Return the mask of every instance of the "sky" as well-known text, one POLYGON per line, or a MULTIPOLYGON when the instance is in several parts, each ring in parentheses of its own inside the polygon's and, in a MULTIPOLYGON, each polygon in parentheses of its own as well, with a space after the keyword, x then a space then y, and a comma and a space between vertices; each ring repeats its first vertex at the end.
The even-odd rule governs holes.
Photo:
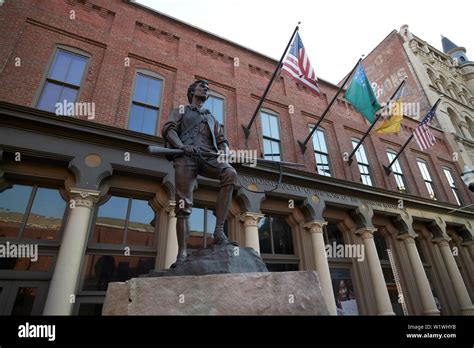
POLYGON ((351 69, 362 54, 366 55, 393 30, 398 30, 403 24, 408 24, 411 32, 441 51, 441 34, 447 37, 456 44, 466 48, 468 58, 474 61, 474 31, 471 22, 474 11, 474 0, 461 0, 449 2, 438 0, 305 0, 141 0, 137 2, 266 55, 279 60, 298 21, 302 21, 299 32, 313 67, 318 77, 333 83, 338 83, 351 69))

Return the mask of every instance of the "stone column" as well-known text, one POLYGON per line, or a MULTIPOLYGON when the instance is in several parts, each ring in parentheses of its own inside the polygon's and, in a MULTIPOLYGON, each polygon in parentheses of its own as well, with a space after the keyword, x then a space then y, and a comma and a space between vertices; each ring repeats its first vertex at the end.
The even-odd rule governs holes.
POLYGON ((469 251, 472 260, 474 263, 474 240, 470 240, 463 242, 462 245, 467 247, 469 251))
POLYGON ((414 274, 415 280, 418 288, 421 301, 423 309, 423 315, 441 315, 436 305, 429 281, 427 277, 417 248, 413 236, 405 234, 400 237, 405 244, 411 267, 414 274))
POLYGON ((87 243, 90 220, 94 205, 99 196, 99 191, 84 190, 73 187, 70 191, 70 208, 68 220, 65 227, 60 247, 43 314, 46 315, 71 315, 79 281, 80 272, 87 243))
POLYGON ((313 250, 313 255, 316 268, 320 281, 322 290, 326 304, 331 315, 337 315, 337 311, 334 294, 330 272, 328 263, 323 234, 323 227, 328 223, 325 221, 314 220, 304 224, 303 227, 306 228, 311 235, 313 250))
POLYGON ((166 206, 165 210, 168 214, 168 220, 166 240, 165 259, 164 268, 169 268, 176 260, 178 252, 178 244, 176 230, 176 222, 177 220, 175 212, 175 205, 176 205, 174 201, 169 201, 168 205, 166 206))
POLYGON ((244 246, 253 248, 260 255, 259 237, 258 228, 258 223, 260 219, 264 217, 264 214, 251 212, 245 212, 239 216, 239 220, 243 222, 245 230, 245 239, 244 246))
POLYGON ((474 315, 474 307, 470 299, 470 297, 459 270, 447 240, 443 238, 433 240, 433 242, 438 243, 440 251, 448 272, 448 274, 454 287, 455 293, 459 303, 462 316, 463 315, 474 315))
POLYGON ((378 230, 374 228, 365 227, 355 232, 360 235, 363 240, 365 247, 365 253, 369 268, 369 270, 375 295, 375 300, 377 305, 378 315, 395 315, 393 310, 385 280, 373 237, 373 233, 378 230))

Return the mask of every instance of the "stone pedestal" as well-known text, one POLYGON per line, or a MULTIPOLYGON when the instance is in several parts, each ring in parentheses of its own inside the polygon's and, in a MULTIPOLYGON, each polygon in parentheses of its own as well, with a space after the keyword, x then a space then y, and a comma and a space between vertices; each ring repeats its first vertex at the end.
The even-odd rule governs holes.
POLYGON ((119 282, 109 284, 103 309, 103 315, 330 315, 322 293, 317 273, 313 271, 302 271, 298 272, 276 272, 216 274, 197 276, 135 278, 123 283, 119 282))

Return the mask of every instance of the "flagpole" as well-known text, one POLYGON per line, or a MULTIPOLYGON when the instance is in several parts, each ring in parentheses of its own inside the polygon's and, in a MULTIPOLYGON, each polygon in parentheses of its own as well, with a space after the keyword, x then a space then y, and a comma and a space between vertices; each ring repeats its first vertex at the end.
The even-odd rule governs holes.
POLYGON ((256 109, 255 110, 251 119, 247 126, 241 125, 243 129, 246 140, 250 133, 250 129, 269 91, 275 79, 284 59, 289 48, 296 34, 299 29, 300 21, 295 28, 293 33, 285 49, 275 70, 262 96, 260 99, 256 109))
POLYGON ((302 142, 298 140, 299 145, 303 154, 305 153, 307 146, 308 141, 310 140, 314 133, 318 128, 320 124, 336 100, 341 91, 345 88, 344 87, 350 78, 353 73, 356 69, 361 61, 362 61, 362 56, 348 75, 331 101, 320 117, 318 121, 311 131, 307 138, 306 138, 304 142, 302 142))
MULTIPOLYGON (((382 115, 383 114, 379 113, 374 121, 369 128, 360 141, 351 153, 348 158, 348 163, 350 166, 353 161, 352 158, 359 148, 363 143, 365 139, 374 127, 375 125, 382 115)), ((401 88, 405 83, 407 78, 407 76, 406 75, 403 81, 402 81, 393 94, 389 99, 387 102, 387 106, 389 104, 401 88)))
MULTIPOLYGON (((412 132, 411 136, 410 136, 400 150, 395 157, 390 163, 388 166, 383 166, 384 169, 388 176, 391 172, 391 168, 393 165, 397 160, 408 144, 414 136, 414 132, 412 132)), ((432 109, 433 110, 435 110, 441 100, 441 97, 440 97, 435 104, 432 109)))

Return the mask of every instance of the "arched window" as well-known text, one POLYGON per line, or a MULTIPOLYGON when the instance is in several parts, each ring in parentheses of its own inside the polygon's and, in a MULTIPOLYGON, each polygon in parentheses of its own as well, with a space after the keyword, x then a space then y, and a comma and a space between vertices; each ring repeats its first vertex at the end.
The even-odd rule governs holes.
MULTIPOLYGON (((365 147, 363 144, 357 149, 356 155, 357 161, 362 183, 369 186, 373 186, 373 183, 371 175, 371 171, 368 158, 366 154, 365 147)), ((359 139, 358 139, 352 139, 352 143, 354 150, 360 141, 359 139)))
MULTIPOLYGON (((397 186, 398 190, 403 193, 407 193, 407 189, 404 176, 403 171, 399 162, 398 159, 397 159, 392 166, 392 169, 397 186)), ((391 163, 396 156, 396 152, 392 151, 393 150, 388 150, 387 153, 388 159, 390 163, 391 163)))
POLYGON ((225 125, 225 97, 218 93, 213 91, 208 92, 210 93, 208 100, 204 103, 203 107, 209 110, 216 120, 223 126, 225 125))
POLYGON ((75 114, 76 107, 70 107, 71 103, 75 103, 77 101, 80 89, 84 79, 89 57, 85 52, 71 47, 61 45, 56 47, 53 59, 42 86, 42 90, 36 104, 37 108, 61 115, 76 116, 85 116, 75 114))
POLYGON ((163 88, 163 78, 159 75, 155 73, 140 69, 137 72, 135 78, 134 89, 129 116, 128 129, 146 134, 155 135, 157 130, 158 120, 160 112, 163 88))
POLYGON ((428 67, 427 72, 427 73, 432 85, 436 87, 437 86, 436 82, 436 78, 434 72, 430 69, 428 67))
POLYGON ((455 131, 458 135, 464 136, 462 130, 459 125, 460 121, 460 119, 455 111, 449 107, 448 106, 447 111, 448 115, 455 131))
MULTIPOLYGON (((326 141, 325 132, 322 128, 318 128, 313 134, 312 138, 313 142, 313 147, 315 156, 316 168, 318 174, 331 177, 331 173, 330 160, 326 141)), ((310 126, 310 132, 313 130, 314 126, 310 126)))
POLYGON ((275 161, 280 161, 282 157, 279 124, 278 114, 272 112, 268 110, 260 110, 262 128, 263 144, 263 150, 264 159, 267 159, 275 161))
POLYGON ((299 258, 295 255, 292 230, 284 217, 271 214, 265 214, 265 217, 260 220, 258 224, 260 248, 260 251, 263 259, 269 271, 294 271, 298 270, 299 258))

